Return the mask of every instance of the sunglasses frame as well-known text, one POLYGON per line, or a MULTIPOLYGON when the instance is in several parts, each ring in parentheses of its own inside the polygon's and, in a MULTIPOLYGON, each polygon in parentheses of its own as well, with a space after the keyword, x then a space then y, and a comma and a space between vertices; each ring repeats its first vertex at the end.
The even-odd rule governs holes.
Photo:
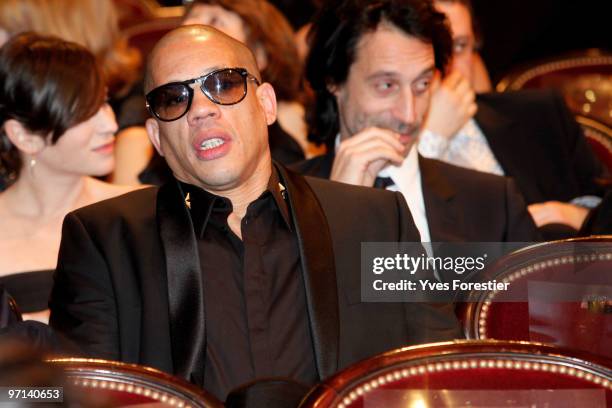
POLYGON ((260 82, 256 77, 251 74, 244 68, 235 67, 233 68, 223 68, 212 71, 202 76, 184 81, 170 82, 157 87, 145 95, 146 106, 150 113, 156 118, 161 121, 168 122, 174 121, 179 119, 189 112, 194 96, 194 89, 190 85, 198 82, 201 91, 209 100, 218 105, 227 106, 233 105, 241 102, 246 97, 248 90, 247 80, 252 80, 259 86, 260 82), (162 88, 175 85, 183 85, 188 91, 188 101, 185 111, 177 117, 172 119, 162 119, 153 109, 149 101, 152 94, 162 88), (207 88, 204 88, 204 82, 211 76, 226 71, 236 71, 243 77, 244 90, 243 94, 237 101, 230 103, 223 103, 212 97, 207 88))

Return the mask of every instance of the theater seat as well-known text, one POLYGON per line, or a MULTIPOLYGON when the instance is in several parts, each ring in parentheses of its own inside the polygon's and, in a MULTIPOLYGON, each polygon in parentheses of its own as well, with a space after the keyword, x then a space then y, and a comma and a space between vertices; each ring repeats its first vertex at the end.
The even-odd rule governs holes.
POLYGON ((6 327, 14 323, 22 321, 22 315, 18 306, 13 297, 7 292, 2 284, 0 284, 0 328, 6 327))
POLYGON ((464 407, 516 407, 520 406, 555 407, 612 407, 612 361, 594 357, 587 354, 535 343, 498 341, 457 341, 404 348, 389 352, 358 363, 342 371, 315 387, 301 404, 300 408, 328 408, 383 407, 387 408, 464 407))
POLYGON ((171 16, 169 17, 159 17, 133 25, 123 30, 124 35, 125 35, 130 46, 137 48, 141 53, 141 55, 145 58, 153 48, 160 38, 168 32, 180 25, 181 17, 175 16, 171 16))
POLYGON ((564 96, 569 108, 574 114, 588 117, 612 127, 612 53, 602 50, 591 49, 582 51, 569 53, 523 65, 512 70, 496 85, 497 92, 503 92, 522 89, 534 89, 551 88, 559 90, 564 96))
POLYGON ((612 358, 612 236, 600 236, 557 241, 535 245, 507 255, 488 267, 481 279, 509 283, 507 291, 475 291, 469 294, 470 302, 463 306, 461 318, 466 336, 473 339, 523 340, 551 343, 582 350, 612 358))
POLYGON ((123 30, 132 26, 161 17, 181 17, 184 12, 184 6, 160 7, 159 3, 155 0, 112 0, 118 13, 119 27, 123 30))
POLYGON ((78 399, 79 394, 85 396, 87 401, 93 402, 98 406, 128 406, 146 404, 162 404, 162 406, 185 407, 200 407, 221 408, 222 404, 216 399, 202 390, 180 379, 151 368, 130 364, 101 360, 67 358, 49 360, 51 364, 62 369, 71 388, 72 396, 78 399))
POLYGON ((526 64, 511 70, 496 86, 497 92, 504 92, 525 89, 535 89, 550 88, 558 90, 563 95, 567 105, 576 117, 597 157, 612 171, 612 93, 612 53, 597 49, 590 49, 584 51, 574 52, 526 64))
POLYGON ((576 116, 576 120, 582 128, 585 136, 588 140, 595 154, 607 167, 611 175, 612 173, 612 128, 594 119, 578 115, 576 116))

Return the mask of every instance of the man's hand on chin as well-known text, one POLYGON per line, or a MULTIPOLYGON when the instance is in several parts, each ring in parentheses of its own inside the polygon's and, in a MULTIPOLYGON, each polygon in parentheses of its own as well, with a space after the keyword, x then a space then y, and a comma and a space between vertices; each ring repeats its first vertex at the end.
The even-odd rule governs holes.
POLYGON ((436 134, 450 139, 464 126, 466 122, 474 116, 477 110, 477 106, 475 102, 475 94, 470 85, 468 80, 457 71, 454 71, 441 80, 438 72, 436 75, 432 87, 431 103, 424 128, 436 134))
POLYGON ((404 159, 406 151, 411 146, 404 146, 400 141, 400 135, 390 130, 374 127, 369 127, 347 139, 343 140, 338 147, 329 179, 350 184, 372 187, 379 172, 389 164, 400 165, 404 159))

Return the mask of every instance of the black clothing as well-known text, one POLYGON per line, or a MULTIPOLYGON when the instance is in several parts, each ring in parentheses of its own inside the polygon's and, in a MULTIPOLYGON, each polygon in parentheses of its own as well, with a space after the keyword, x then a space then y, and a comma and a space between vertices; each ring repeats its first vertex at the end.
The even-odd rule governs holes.
POLYGON ((504 171, 504 175, 514 179, 527 204, 538 203, 553 200, 567 202, 577 197, 588 195, 603 195, 602 189, 595 180, 606 175, 606 170, 594 154, 581 130, 559 94, 552 91, 521 91, 517 92, 481 94, 477 96, 478 111, 474 119, 482 131, 494 156, 504 171))
POLYGON ((286 165, 300 161, 305 159, 305 155, 301 147, 293 137, 283 130, 277 121, 268 127, 269 143, 272 159, 282 164, 286 165))
MULTIPOLYGON (((52 327, 79 345, 88 356, 146 365, 174 374, 200 385, 204 384, 206 335, 210 322, 206 321, 204 306, 225 295, 221 293, 204 293, 198 246, 191 217, 178 183, 174 181, 159 188, 145 188, 71 212, 65 218, 57 268, 50 302, 52 327)), ((451 304, 407 303, 370 303, 361 301, 361 242, 420 242, 419 235, 402 194, 303 177, 278 166, 280 180, 286 188, 286 201, 298 249, 307 309, 307 320, 314 351, 314 363, 319 381, 360 360, 388 350, 408 345, 453 339, 461 335, 451 304)))
POLYGON ((279 186, 278 177, 274 171, 267 189, 260 197, 249 205, 241 224, 242 240, 228 226, 227 218, 232 212, 232 204, 227 198, 216 196, 194 186, 182 184, 183 190, 188 192, 200 258, 204 293, 220 293, 219 297, 204 297, 207 326, 204 389, 223 399, 231 389, 258 378, 273 377, 288 377, 309 385, 315 384, 317 379, 313 348, 308 323, 305 296, 297 242, 292 229, 287 206, 279 186))
POLYGON ((583 236, 594 235, 608 235, 612 234, 612 190, 608 190, 601 203, 589 213, 589 215, 583 224, 579 235, 583 236))
POLYGON ((19 308, 22 313, 28 313, 41 311, 48 308, 48 302, 53 282, 53 270, 39 270, 41 271, 25 272, 12 274, 0 277, 0 281, 15 300, 19 308))
MULTIPOLYGON (((540 241, 541 237, 528 212, 523 199, 512 179, 451 165, 440 161, 419 156, 419 164, 421 179, 421 187, 431 242, 525 242, 540 241)), ((290 166, 302 174, 329 179, 335 156, 333 152, 328 153, 290 166)), ((379 184, 383 184, 384 180, 380 178, 379 184)))

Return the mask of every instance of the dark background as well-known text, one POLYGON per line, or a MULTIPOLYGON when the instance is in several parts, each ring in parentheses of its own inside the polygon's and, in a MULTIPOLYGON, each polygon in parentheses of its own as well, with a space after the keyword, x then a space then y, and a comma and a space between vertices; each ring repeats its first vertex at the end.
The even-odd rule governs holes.
POLYGON ((473 0, 475 13, 483 35, 483 45, 481 54, 495 83, 513 66, 529 61, 552 56, 562 53, 589 48, 602 48, 612 50, 612 15, 610 11, 612 4, 611 0, 513 0, 509 1, 489 0, 473 0))
MULTIPOLYGON (((475 14, 483 39, 481 54, 495 83, 510 69, 519 64, 556 55, 561 53, 589 48, 602 48, 612 51, 612 0, 472 0, 475 14)), ((324 2, 327 0, 271 0, 288 18, 296 30, 310 20, 315 11, 315 4, 324 2)), ((166 0, 167 4, 173 0, 166 0)), ((174 0, 175 4, 181 0, 174 0)))

